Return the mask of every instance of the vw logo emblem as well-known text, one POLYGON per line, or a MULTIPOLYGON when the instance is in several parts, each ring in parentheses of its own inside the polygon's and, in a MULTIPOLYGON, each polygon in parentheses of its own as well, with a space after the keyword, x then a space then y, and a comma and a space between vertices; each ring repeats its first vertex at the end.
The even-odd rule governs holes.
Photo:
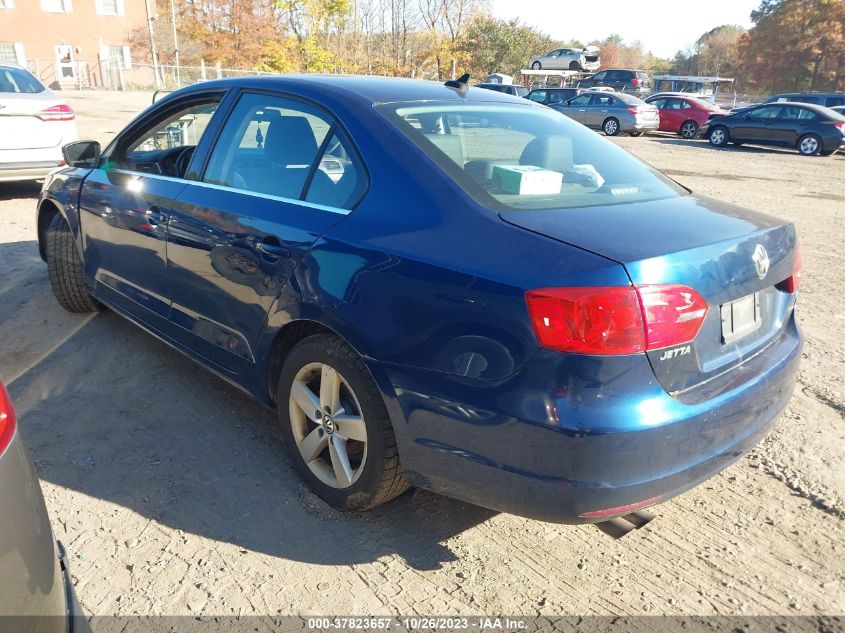
POLYGON ((335 425, 333 419, 328 415, 324 413, 321 424, 325 432, 330 435, 335 431, 335 425))
POLYGON ((760 243, 756 247, 752 256, 752 260, 755 266, 756 272, 759 278, 761 279, 765 278, 768 272, 770 263, 766 249, 760 243))

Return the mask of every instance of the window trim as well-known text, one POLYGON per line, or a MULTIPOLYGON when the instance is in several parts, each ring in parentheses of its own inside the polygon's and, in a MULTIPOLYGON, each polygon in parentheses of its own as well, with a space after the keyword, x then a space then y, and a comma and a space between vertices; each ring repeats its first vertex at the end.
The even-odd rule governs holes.
MULTIPOLYGON (((330 125, 329 131, 336 135, 340 135, 358 160, 365 185, 357 198, 350 202, 349 209, 340 209, 346 213, 350 213, 358 207, 370 191, 372 180, 370 171, 359 148, 340 119, 327 107, 310 99, 279 90, 245 87, 234 88, 232 100, 221 123, 217 125, 201 164, 196 171, 196 179, 190 182, 242 193, 291 203, 299 202, 308 206, 336 212, 338 208, 305 201, 310 185, 310 180, 306 183, 309 187, 303 186, 298 200, 254 192, 249 190, 208 183, 204 181, 211 157, 220 139, 222 132, 231 118, 238 103, 244 94, 255 94, 279 98, 303 104, 325 114, 327 121, 330 125)), ((325 150, 327 135, 320 147, 315 158, 315 164, 319 163, 325 150)))
POLYGON ((144 179, 149 178, 153 179, 198 186, 205 188, 247 195, 264 199, 308 207, 341 215, 348 215, 353 210, 315 203, 304 200, 294 199, 221 185, 199 181, 188 180, 160 174, 152 174, 144 172, 138 172, 121 168, 114 168, 113 172, 129 176, 133 176, 137 179, 144 179))

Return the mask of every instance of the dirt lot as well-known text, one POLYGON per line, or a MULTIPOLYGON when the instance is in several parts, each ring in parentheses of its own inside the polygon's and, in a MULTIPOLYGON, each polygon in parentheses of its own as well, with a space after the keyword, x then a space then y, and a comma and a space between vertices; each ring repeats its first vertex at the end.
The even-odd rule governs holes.
MULTIPOLYGON (((803 159, 795 153, 748 148, 717 151, 702 143, 657 136, 619 139, 619 143, 695 190, 795 221, 803 244, 804 264, 800 317, 807 340, 796 396, 767 439, 753 454, 693 491, 660 507, 656 521, 616 542, 590 526, 557 526, 500 514, 417 490, 367 515, 338 515, 304 490, 286 460, 273 415, 129 323, 108 312, 92 318, 65 314, 51 297, 45 266, 37 256, 34 223, 35 186, 0 185, 0 368, 19 410, 22 431, 33 453, 58 538, 67 545, 81 603, 90 614, 287 614, 291 613, 420 614, 845 614, 845 467, 845 310, 842 275, 845 257, 845 156, 803 159)), ((83 136, 107 140, 149 100, 149 95, 83 94, 72 97, 83 136)))

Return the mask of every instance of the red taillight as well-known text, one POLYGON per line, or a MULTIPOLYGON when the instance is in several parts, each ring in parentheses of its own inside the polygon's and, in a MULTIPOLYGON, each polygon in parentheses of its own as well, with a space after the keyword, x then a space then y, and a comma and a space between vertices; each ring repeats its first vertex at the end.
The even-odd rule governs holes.
POLYGON ((639 111, 637 107, 630 107, 632 108, 627 108, 627 110, 630 114, 634 114, 634 115, 638 114, 639 111))
POLYGON ((640 84, 640 79, 635 77, 631 79, 631 81, 632 85, 637 86, 641 85, 640 84))
POLYGON ((0 454, 2 454, 8 446, 15 431, 16 419, 9 396, 2 383, 0 381, 0 454))
POLYGON ((70 106, 66 104, 60 104, 45 109, 39 112, 34 115, 44 121, 66 121, 74 119, 74 112, 70 106))
POLYGON ((834 123, 834 126, 839 129, 842 134, 845 135, 845 122, 840 122, 838 123, 834 123))
POLYGON ((538 340, 543 347, 564 352, 603 355, 630 354, 689 342, 695 338, 707 312, 707 303, 696 291, 681 285, 647 285, 638 287, 595 287, 551 288, 532 290, 526 293, 528 311, 538 340))
POLYGON ((800 247, 796 251, 796 258, 793 267, 793 271, 790 277, 775 285, 777 289, 790 293, 794 293, 798 290, 801 274, 802 255, 800 247))
POLYGON ((682 285, 644 285, 637 288, 642 306, 646 329, 646 348, 650 350, 690 342, 696 337, 708 310, 708 303, 693 289, 682 285))
POLYGON ((550 288, 529 291, 526 296, 529 313, 539 342, 544 347, 561 351, 586 354, 627 354, 645 351, 642 316, 635 289, 631 287, 574 287, 570 288, 550 288))

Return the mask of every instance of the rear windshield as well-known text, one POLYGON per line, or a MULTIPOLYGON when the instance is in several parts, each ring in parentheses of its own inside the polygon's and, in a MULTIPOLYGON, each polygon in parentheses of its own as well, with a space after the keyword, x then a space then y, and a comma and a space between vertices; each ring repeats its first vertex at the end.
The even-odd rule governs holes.
POLYGON ((381 105, 379 110, 425 152, 451 177, 480 203, 494 209, 537 210, 648 201, 685 195, 687 191, 603 137, 554 110, 534 105, 457 102, 440 103, 418 102, 381 105))
POLYGON ((9 67, 0 66, 0 93, 38 93, 45 90, 44 86, 32 75, 27 71, 22 69, 9 67))

